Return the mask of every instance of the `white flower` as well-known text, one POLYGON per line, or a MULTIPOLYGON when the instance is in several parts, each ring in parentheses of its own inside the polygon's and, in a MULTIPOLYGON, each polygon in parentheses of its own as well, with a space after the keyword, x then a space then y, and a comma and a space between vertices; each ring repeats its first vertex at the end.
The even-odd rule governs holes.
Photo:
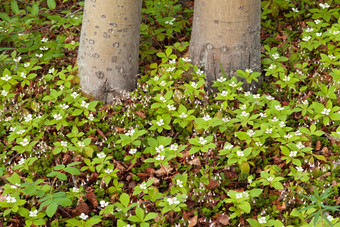
POLYGON ((91 122, 92 121, 94 120, 94 117, 92 113, 90 114, 89 114, 88 118, 91 122))
POLYGON ((62 119, 62 117, 60 113, 53 115, 54 119, 57 120, 57 121, 62 119))
POLYGON ((99 154, 98 152, 97 157, 101 159, 106 157, 106 154, 103 152, 100 153, 99 154))
POLYGON ((176 197, 172 198, 168 198, 167 201, 169 204, 170 205, 176 204, 176 205, 180 203, 177 199, 176 197))
POLYGON ((331 223, 334 219, 333 216, 329 215, 328 214, 327 218, 331 223))
POLYGON ((264 112, 263 114, 261 111, 260 116, 263 117, 267 117, 267 113, 264 112))
POLYGON ((284 109, 284 107, 282 107, 279 105, 275 105, 275 109, 279 111, 280 111, 284 109))
POLYGON ((279 120, 275 117, 273 117, 272 121, 275 122, 277 122, 279 120))
POLYGON ((298 129, 295 133, 296 136, 302 135, 302 134, 298 129))
POLYGON ((245 104, 240 107, 241 110, 245 110, 247 107, 245 104))
POLYGON ((337 58, 333 55, 329 55, 327 56, 331 59, 334 59, 337 58))
POLYGON ((199 142, 202 146, 203 145, 207 143, 207 140, 206 140, 202 137, 199 138, 199 142))
POLYGON ((233 80, 232 83, 229 84, 229 86, 234 87, 238 86, 237 85, 233 80))
POLYGON ((114 171, 112 169, 108 169, 104 171, 105 173, 110 174, 114 171))
POLYGON ((209 115, 205 115, 203 118, 203 120, 207 121, 211 120, 211 117, 209 115))
POLYGON ((74 45, 76 42, 75 41, 71 41, 71 45, 74 45))
POLYGON ((173 23, 175 20, 175 18, 172 19, 168 21, 165 21, 165 24, 168 24, 173 25, 173 23))
POLYGON ((297 151, 290 151, 290 155, 288 156, 292 157, 296 157, 297 153, 297 151))
POLYGON ((183 112, 179 117, 182 118, 186 118, 187 116, 188 115, 183 112))
POLYGON ((145 190, 147 189, 146 183, 144 182, 140 185, 140 189, 145 190))
POLYGON ((244 155, 243 151, 237 151, 237 156, 239 157, 243 157, 244 155))
POLYGON ((276 53, 271 56, 275 59, 278 59, 280 57, 278 53, 276 53))
POLYGON ((81 213, 81 215, 79 217, 84 220, 86 220, 89 216, 83 213, 81 213))
POLYGON ((20 135, 26 132, 24 131, 26 130, 20 130, 16 132, 16 133, 20 135))
POLYGON ((24 117, 25 119, 25 121, 31 121, 32 120, 32 116, 33 115, 29 114, 24 117))
POLYGON ((169 64, 175 64, 176 63, 176 59, 171 59, 173 60, 169 60, 169 64))
POLYGON ((183 186, 183 182, 181 180, 177 179, 176 182, 177 185, 182 188, 183 186))
POLYGON ((260 94, 258 94, 254 95, 255 100, 256 99, 259 99, 260 98, 260 94))
POLYGON ((194 81, 193 83, 192 81, 191 86, 196 89, 197 87, 197 85, 194 81))
POLYGON ((17 63, 20 62, 21 58, 20 55, 18 58, 14 58, 13 61, 17 63))
POLYGON ((160 99, 164 104, 166 101, 166 99, 162 96, 161 95, 160 99))
POLYGON ((314 20, 315 25, 316 24, 319 24, 321 21, 318 19, 314 20))
POLYGON ((255 142, 256 146, 261 146, 264 145, 260 142, 255 142))
POLYGON ((108 206, 109 203, 103 200, 100 201, 100 206, 103 208, 107 206, 108 206))
POLYGON ((306 30, 306 32, 312 32, 314 29, 310 27, 309 26, 306 30))
POLYGON ((324 110, 320 113, 326 115, 328 116, 331 110, 331 109, 324 108, 324 110))
POLYGON ((9 93, 4 90, 2 90, 1 95, 3 96, 7 96, 8 94, 9 93))
POLYGON ((48 47, 44 46, 40 47, 39 49, 43 51, 48 50, 48 47))
POLYGON ((29 61, 28 63, 24 63, 24 66, 25 68, 30 66, 30 65, 29 61))
POLYGON ((169 111, 173 111, 177 109, 173 106, 175 105, 169 104, 167 106, 169 110, 169 111))
POLYGON ((19 143, 24 147, 29 144, 28 139, 26 138, 24 138, 22 142, 19 143))
POLYGON ((192 60, 187 57, 181 59, 185 62, 192 62, 190 61, 192 60))
POLYGON ((275 99, 271 96, 269 95, 268 95, 265 97, 270 101, 275 99))
POLYGON ((85 144, 82 142, 78 142, 78 146, 81 147, 85 147, 85 144))
POLYGON ((228 150, 233 148, 233 145, 231 144, 227 144, 223 147, 228 150))
POLYGON ((70 95, 74 98, 76 98, 78 95, 78 93, 76 92, 74 92, 70 95))
POLYGON ((252 179, 249 178, 248 180, 248 184, 251 184, 253 182, 252 179))
POLYGON ((229 117, 225 117, 221 119, 223 120, 222 121, 226 123, 230 121, 230 118, 229 117))
POLYGON ((225 77, 221 77, 217 79, 217 81, 222 83, 222 82, 226 81, 226 78, 225 77))
POLYGON ((300 11, 296 8, 292 8, 292 11, 296 13, 298 13, 300 11))
POLYGON ((276 68, 276 65, 271 64, 269 67, 270 70, 272 70, 276 68))
POLYGON ((61 146, 66 147, 67 147, 67 141, 61 141, 60 144, 61 142, 61 146))
POLYGON ((250 74, 254 71, 251 69, 247 69, 244 71, 250 74))
POLYGON ((310 40, 311 38, 311 36, 307 36, 302 39, 302 40, 306 42, 310 40))
POLYGON ((158 126, 160 126, 164 125, 164 123, 163 119, 161 119, 157 122, 156 122, 158 126))
POLYGON ((303 172, 304 169, 303 168, 298 166, 297 168, 296 166, 297 171, 302 172, 303 172))
POLYGON ((288 76, 284 76, 286 77, 281 80, 285 81, 289 81, 290 79, 290 77, 288 76))
POLYGON ((246 117, 250 114, 245 111, 242 111, 241 115, 242 117, 246 117))
POLYGON ((26 78, 26 74, 23 72, 22 71, 20 75, 24 80, 26 78))
POLYGON ((266 179, 270 182, 272 182, 274 178, 273 177, 269 177, 266 179))
POLYGON ((223 90, 221 94, 221 95, 225 97, 226 96, 228 95, 228 92, 224 90, 223 90))
POLYGON ((178 145, 174 144, 172 144, 169 149, 169 150, 176 151, 178 150, 178 145))
POLYGON ((22 158, 18 161, 18 165, 23 165, 25 163, 25 159, 23 158, 22 158))
POLYGON ((73 187, 72 190, 73 192, 78 193, 79 192, 79 188, 75 187, 73 187))
POLYGON ((83 100, 81 106, 87 108, 88 108, 89 104, 88 102, 87 104, 87 102, 83 100))
POLYGON ((132 136, 134 133, 135 131, 136 130, 132 129, 130 130, 126 133, 124 134, 127 136, 132 136))
POLYGON ((36 57, 40 58, 43 57, 43 54, 36 54, 36 57))
POLYGON ((161 81, 160 84, 160 85, 164 87, 166 84, 166 82, 165 81, 161 81))
POLYGON ((137 149, 130 149, 129 154, 134 155, 137 151, 137 149))
POLYGON ((248 91, 243 94, 246 96, 246 97, 252 94, 248 91))
POLYGON ((248 192, 243 192, 243 196, 245 197, 249 197, 249 196, 248 192))
POLYGON ((48 38, 43 38, 42 37, 41 42, 47 42, 48 40, 48 38))
POLYGON ((37 217, 38 211, 39 210, 35 210, 33 211, 29 211, 29 217, 37 217))
POLYGON ((250 130, 246 133, 251 137, 256 133, 252 130, 250 130))
POLYGON ((262 217, 258 219, 259 224, 262 224, 267 223, 266 218, 267 217, 262 217))
POLYGON ((6 202, 9 203, 15 203, 16 202, 16 198, 9 196, 6 198, 6 202))
POLYGON ((289 134, 288 134, 283 136, 286 138, 289 139, 293 136, 289 134))
POLYGON ((299 142, 296 146, 299 148, 297 149, 302 149, 306 147, 301 143, 303 142, 299 142))
POLYGON ((273 129, 272 128, 267 128, 265 132, 265 133, 269 134, 270 132, 271 134, 273 129))
POLYGON ((163 151, 164 151, 164 146, 163 145, 159 145, 159 146, 155 148, 157 153, 159 153, 163 151))
POLYGON ((7 74, 5 76, 1 77, 1 79, 7 81, 11 79, 12 77, 7 74))
POLYGON ((331 7, 330 6, 328 3, 323 3, 325 4, 319 3, 319 6, 323 9, 331 7))
POLYGON ((236 199, 239 199, 243 197, 243 193, 237 193, 236 195, 236 199))
POLYGON ((333 31, 332 34, 335 35, 339 34, 340 31, 333 31))
POLYGON ((285 122, 281 121, 279 124, 279 125, 281 128, 286 126, 285 122))
POLYGON ((175 70, 175 67, 170 67, 165 71, 170 72, 171 72, 175 70))
POLYGON ((203 75, 204 73, 204 71, 198 69, 196 73, 198 75, 203 75))

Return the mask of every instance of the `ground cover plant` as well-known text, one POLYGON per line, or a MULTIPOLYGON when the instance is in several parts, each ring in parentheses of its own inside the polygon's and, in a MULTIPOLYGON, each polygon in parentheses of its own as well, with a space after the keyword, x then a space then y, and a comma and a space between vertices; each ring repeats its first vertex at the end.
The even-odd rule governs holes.
MULTIPOLYGON (((78 84, 76 61, 83 2, 59 0, 24 1, 7 1, 0 7, 0 164, 0 226, 256 226, 340 226, 339 212, 340 96, 339 44, 340 36, 339 2, 333 1, 262 1, 262 16, 263 72, 265 79, 261 89, 254 94, 242 91, 242 83, 235 77, 228 79, 222 76, 214 84, 216 92, 207 92, 204 86, 204 70, 192 65, 186 55, 190 33, 193 2, 172 0, 145 1, 143 12, 141 55, 141 76, 137 89, 129 94, 126 100, 118 100, 114 106, 87 99, 82 93, 78 84)), ((238 75, 250 81, 258 79, 259 73, 248 70, 238 71, 238 75)))

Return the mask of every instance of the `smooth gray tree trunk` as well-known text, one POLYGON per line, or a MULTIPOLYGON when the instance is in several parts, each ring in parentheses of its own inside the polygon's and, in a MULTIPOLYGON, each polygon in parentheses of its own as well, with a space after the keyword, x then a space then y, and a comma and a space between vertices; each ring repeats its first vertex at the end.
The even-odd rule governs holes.
MULTIPOLYGON (((193 26, 190 46, 189 51, 189 55, 193 63, 203 68, 206 75, 207 85, 210 86, 213 81, 221 77, 221 64, 226 74, 229 79, 236 74, 236 70, 241 70, 250 69, 256 72, 261 72, 260 31, 260 15, 261 13, 260 0, 195 0, 193 26)), ((250 84, 245 84, 244 89, 252 91, 259 86, 259 82, 250 84)))
POLYGON ((83 92, 97 100, 103 101, 111 104, 116 97, 122 98, 122 93, 132 90, 136 87, 137 77, 139 66, 139 43, 142 0, 85 0, 84 14, 77 62, 79 67, 80 84, 83 92))

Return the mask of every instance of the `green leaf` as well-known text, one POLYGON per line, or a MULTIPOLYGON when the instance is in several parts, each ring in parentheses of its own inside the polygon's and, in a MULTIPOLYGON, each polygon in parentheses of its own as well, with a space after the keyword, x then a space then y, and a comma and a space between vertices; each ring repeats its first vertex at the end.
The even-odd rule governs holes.
POLYGON ((248 223, 253 227, 261 227, 261 226, 258 222, 257 220, 253 219, 249 219, 251 218, 247 219, 248 223))
POLYGON ((47 0, 47 4, 50 10, 51 8, 52 10, 56 8, 56 4, 55 0, 47 0))
POLYGON ((12 11, 16 14, 19 14, 19 10, 20 11, 16 0, 11 0, 11 7, 12 11))
POLYGON ((32 7, 31 12, 32 16, 37 16, 39 13, 39 2, 34 2, 32 5, 32 7))
POLYGON ((244 202, 238 205, 238 207, 242 210, 247 213, 250 213, 251 207, 249 203, 248 202, 244 202))
POLYGON ((250 192, 250 197, 257 197, 262 193, 263 189, 259 189, 255 188, 257 189, 252 189, 250 192))
POLYGON ((56 213, 58 206, 59 205, 55 203, 52 203, 47 207, 46 212, 46 213, 48 216, 49 217, 55 216, 53 215, 56 213))
POLYGON ((128 194, 124 193, 120 196, 120 200, 121 204, 125 207, 129 207, 128 206, 130 202, 130 198, 128 194))
POLYGON ((139 207, 137 207, 135 211, 136 215, 137 216, 138 216, 140 220, 144 220, 144 210, 139 207))
POLYGON ((153 219, 157 216, 157 213, 151 212, 152 213, 148 213, 144 219, 144 221, 147 221, 153 219))

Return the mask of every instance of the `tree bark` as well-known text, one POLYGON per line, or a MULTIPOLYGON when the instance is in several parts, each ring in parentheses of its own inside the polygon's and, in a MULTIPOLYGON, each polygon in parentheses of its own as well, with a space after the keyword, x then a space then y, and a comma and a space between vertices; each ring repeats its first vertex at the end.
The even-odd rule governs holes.
POLYGON ((139 66, 139 41, 142 0, 85 0, 84 13, 78 55, 78 60, 80 84, 84 93, 94 97, 94 99, 103 101, 107 103, 112 103, 117 96, 122 97, 123 92, 132 90, 136 87, 137 77, 139 66))
MULTIPOLYGON (((220 64, 222 66, 228 78, 236 75, 236 70, 241 70, 250 69, 256 72, 261 72, 260 31, 260 17, 261 11, 260 4, 261 0, 196 0, 194 8, 194 16, 191 40, 189 51, 189 55, 193 63, 204 69, 206 75, 207 85, 211 86, 213 81, 222 76, 220 64)), ((244 88, 249 91, 254 91, 261 83, 255 83, 249 84, 245 84, 244 88)))

